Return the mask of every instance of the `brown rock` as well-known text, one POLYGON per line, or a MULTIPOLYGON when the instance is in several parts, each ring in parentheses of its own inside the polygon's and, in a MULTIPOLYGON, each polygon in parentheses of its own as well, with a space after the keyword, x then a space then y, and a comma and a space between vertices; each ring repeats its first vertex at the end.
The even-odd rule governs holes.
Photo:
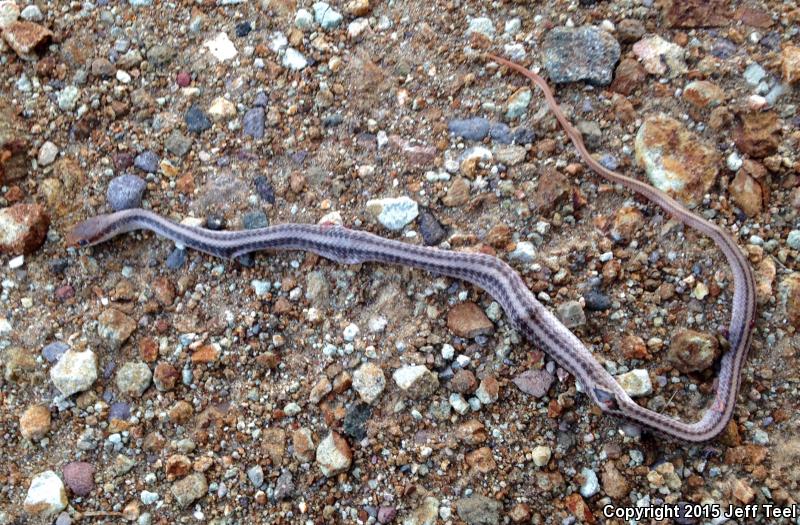
POLYGON ((15 255, 32 253, 43 244, 50 224, 49 216, 43 207, 37 204, 28 204, 20 203, 4 209, 0 210, 0 253, 15 255))
POLYGON ((535 193, 532 197, 532 204, 540 213, 545 214, 553 210, 569 197, 571 190, 571 186, 567 177, 554 169, 547 166, 542 173, 539 178, 535 193))
POLYGON ((502 248, 508 245, 511 240, 512 235, 512 231, 510 227, 504 224, 495 224, 487 234, 486 238, 486 242, 494 248, 502 248))
POLYGON ((468 465, 477 471, 486 474, 496 469, 497 467, 496 463, 493 457, 491 449, 488 447, 482 447, 467 454, 465 458, 468 465))
POLYGON ((724 459, 726 464, 739 466, 744 465, 759 465, 767 458, 767 451, 765 447, 757 445, 744 445, 727 449, 724 459))
POLYGON ((637 60, 626 58, 620 62, 615 71, 614 79, 610 86, 610 89, 624 95, 630 95, 635 90, 643 85, 647 75, 645 69, 637 60))
POLYGON ((624 357, 628 359, 645 359, 649 357, 644 340, 640 337, 632 334, 628 334, 622 338, 620 345, 624 357))
POLYGON ((716 338, 707 334, 687 329, 682 329, 673 338, 666 358, 675 368, 684 373, 704 370, 711 366, 719 353, 719 346, 716 338))
POLYGON ((726 107, 716 107, 711 112, 708 119, 708 124, 711 129, 718 131, 729 127, 732 125, 734 118, 730 110, 726 107))
POLYGON ((159 391, 169 391, 174 388, 179 377, 179 373, 174 366, 166 362, 160 362, 155 368, 153 375, 153 383, 159 391))
POLYGON ((734 142, 741 151, 755 158, 763 158, 775 153, 781 140, 781 124, 777 113, 770 111, 765 112, 758 112, 746 113, 739 115, 733 134, 734 142))
POLYGON ((196 500, 203 497, 208 491, 208 487, 206 477, 201 473, 194 473, 187 476, 181 480, 174 483, 171 488, 172 493, 179 506, 184 509, 190 506, 196 500))
POLYGON ((311 462, 314 458, 316 449, 311 431, 306 428, 301 428, 292 432, 291 437, 292 437, 293 453, 296 459, 302 462, 311 462))
POLYGON ((602 487, 606 494, 613 499, 617 500, 621 500, 627 497, 630 490, 629 484, 623 475, 618 471, 613 463, 609 461, 605 464, 602 476, 602 487))
POLYGON ((690 205, 697 205, 714 184, 718 173, 719 155, 716 149, 705 145, 698 136, 686 129, 682 123, 665 115, 656 115, 646 119, 637 133, 635 144, 636 161, 644 168, 651 183, 656 187, 690 205))
POLYGON ((140 357, 143 361, 148 363, 155 362, 158 357, 159 348, 157 343, 154 339, 150 337, 146 337, 139 342, 139 351, 140 357))
POLYGON ((745 504, 751 504, 755 497, 755 492, 751 486, 746 481, 739 479, 735 479, 733 483, 732 490, 733 496, 739 501, 745 504))
POLYGON ((169 278, 162 276, 155 280, 152 287, 156 300, 161 304, 165 306, 170 306, 174 301, 176 292, 174 285, 169 278))
POLYGON ((619 209, 615 215, 610 230, 611 236, 615 241, 622 240, 628 241, 633 239, 638 231, 644 224, 642 213, 637 208, 625 206, 619 209))
POLYGON ((98 315, 98 334, 111 345, 112 349, 119 349, 122 345, 131 335, 138 325, 132 318, 120 311, 114 308, 109 308, 98 315))
POLYGON ((370 13, 371 8, 369 0, 350 0, 345 4, 344 9, 345 13, 352 16, 357 17, 361 17, 365 16, 370 13))
POLYGON ((262 448, 272 462, 273 465, 278 466, 282 464, 286 446, 286 431, 280 428, 272 427, 264 430, 262 434, 262 448))
POLYGON ((794 272, 782 280, 780 288, 782 299, 785 305, 787 321, 798 330, 800 330, 800 272, 794 272))
POLYGON ((46 406, 40 405, 33 405, 26 410, 20 418, 20 431, 23 437, 33 441, 37 441, 43 438, 49 432, 51 421, 51 415, 49 410, 46 406))
POLYGON ((477 381, 474 375, 470 370, 460 369, 453 377, 450 382, 451 390, 463 394, 470 394, 477 388, 477 381))
POLYGON ((684 89, 683 96, 688 102, 701 109, 711 106, 717 106, 723 102, 725 98, 725 93, 720 87, 709 81, 702 80, 690 82, 684 89))
POLYGON ((36 362, 32 353, 20 347, 12 346, 5 350, 5 354, 0 354, 5 367, 3 376, 6 380, 11 382, 26 383, 33 379, 32 373, 36 368, 36 362))
POLYGON ((640 40, 646 31, 643 23, 639 20, 626 18, 620 21, 617 25, 617 37, 621 44, 630 44, 640 40))
POLYGON ((164 467, 168 482, 186 476, 191 470, 192 462, 186 455, 176 454, 168 457, 164 467))
POLYGON ((180 400, 171 407, 169 411, 169 418, 171 422, 182 425, 189 421, 194 414, 194 410, 192 406, 188 401, 180 400))
POLYGON ((774 22, 770 13, 752 5, 740 5, 737 9, 734 15, 735 19, 741 22, 745 25, 762 29, 767 29, 772 26, 774 22))
POLYGON ((318 404, 322 399, 325 396, 332 391, 332 386, 330 380, 324 375, 315 385, 312 389, 309 395, 309 401, 314 404, 318 404))
POLYGON ((220 350, 219 346, 215 344, 205 344, 196 349, 191 356, 191 360, 193 364, 205 364, 215 362, 219 358, 220 350))
POLYGON ((522 373, 515 377, 513 381, 520 390, 525 393, 533 396, 538 399, 546 395, 554 380, 554 376, 543 369, 538 370, 529 370, 522 373))
POLYGON ((595 519, 590 509, 586 504, 582 497, 579 493, 573 493, 566 497, 564 502, 568 510, 580 521, 591 524, 595 523, 595 519))
POLYGON ((12 49, 22 58, 28 60, 34 60, 33 53, 42 48, 49 42, 53 35, 50 30, 36 23, 24 21, 16 21, 6 26, 2 33, 3 37, 12 49))
POLYGON ((447 194, 443 197, 442 201, 445 206, 452 207, 457 207, 466 204, 469 198, 469 186, 466 180, 461 177, 456 177, 448 190, 447 194))
POLYGON ((674 28, 690 28, 715 27, 727 25, 729 21, 726 16, 731 0, 666 0, 663 5, 665 17, 669 25, 674 28))
POLYGON ((523 503, 517 503, 509 512, 509 517, 513 523, 525 523, 530 521, 531 515, 530 508, 527 504, 523 503))
POLYGON ((447 321, 448 328, 455 334, 460 337, 467 338, 473 338, 479 335, 486 335, 491 334, 494 330, 494 326, 479 306, 471 302, 464 302, 456 305, 448 312, 447 321))
POLYGON ((800 82, 800 47, 790 45, 786 45, 783 49, 781 54, 782 62, 782 73, 784 81, 791 84, 795 84, 800 82))
POLYGON ((733 200, 748 216, 752 217, 759 214, 762 210, 764 194, 761 185, 753 178, 740 170, 731 183, 729 187, 729 191, 733 200))
POLYGON ((487 441, 488 437, 488 434, 483 423, 476 419, 472 419, 456 427, 455 435, 457 439, 462 442, 468 445, 478 445, 487 441))

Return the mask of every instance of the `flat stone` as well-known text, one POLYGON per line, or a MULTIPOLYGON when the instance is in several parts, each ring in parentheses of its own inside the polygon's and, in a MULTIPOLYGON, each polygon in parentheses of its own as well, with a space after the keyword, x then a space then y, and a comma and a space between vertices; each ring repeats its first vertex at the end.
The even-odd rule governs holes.
POLYGON ((472 302, 463 302, 452 307, 448 313, 447 318, 447 325, 450 330, 459 337, 468 338, 473 338, 479 335, 487 335, 493 333, 495 327, 481 308, 476 304, 472 302))
POLYGON ((298 71, 304 69, 308 64, 308 62, 304 55, 297 50, 291 47, 287 47, 283 55, 282 64, 287 68, 291 70, 298 71))
POLYGON ((760 183, 755 179, 742 171, 739 171, 731 182, 728 189, 734 202, 744 213, 750 217, 755 216, 762 212, 764 201, 764 191, 760 183))
POLYGON ((55 472, 49 470, 38 474, 32 479, 23 505, 26 513, 30 515, 46 518, 51 517, 66 508, 68 502, 64 485, 61 480, 55 472))
POLYGON ((213 37, 203 42, 203 47, 206 47, 209 51, 218 61, 223 62, 234 58, 237 54, 236 47, 225 32, 219 32, 213 37))
POLYGON ((372 199, 367 202, 367 211, 373 215, 386 228, 393 231, 398 231, 403 229, 406 225, 411 223, 418 215, 419 209, 417 202, 406 196, 394 198, 372 199))
POLYGON ((171 491, 175 499, 179 506, 184 509, 188 507, 196 500, 205 496, 208 491, 208 486, 205 476, 201 473, 193 473, 172 484, 171 491))
POLYGON ((578 301, 568 301, 558 306, 557 311, 558 316, 562 323, 568 328, 573 328, 578 326, 582 326, 586 324, 586 319, 585 314, 581 305, 578 301))
POLYGON ((51 419, 51 415, 47 406, 41 405, 34 405, 25 410, 19 421, 20 431, 23 437, 32 441, 37 441, 46 436, 50 429, 51 419))
POLYGON ((47 166, 51 164, 56 160, 59 150, 57 146, 53 143, 49 141, 45 141, 42 145, 39 150, 37 157, 37 161, 40 166, 47 166))
POLYGON ((680 46, 667 41, 657 35, 653 35, 644 38, 638 42, 633 47, 633 52, 641 60, 646 71, 651 74, 671 78, 675 78, 684 74, 687 70, 687 66, 685 60, 685 50, 680 46))
POLYGON ((322 28, 327 30, 334 29, 340 25, 343 19, 343 16, 326 2, 315 2, 312 7, 316 21, 322 28))
POLYGON ((609 88, 623 95, 629 95, 644 84, 647 75, 645 70, 639 62, 633 59, 627 58, 621 60, 615 71, 614 79, 609 88))
POLYGON ((636 397, 645 396, 651 394, 653 390, 651 381, 647 370, 641 369, 635 369, 626 373, 616 376, 616 380, 622 387, 629 396, 636 397))
POLYGON ((438 376, 422 365, 406 365, 396 370, 393 374, 393 379, 398 386, 402 390, 415 399, 423 399, 429 397, 435 392, 439 385, 438 376))
POLYGON ((114 178, 109 184, 106 196, 109 205, 116 211, 127 209, 136 208, 141 206, 143 194, 146 187, 145 181, 137 176, 129 174, 125 174, 114 178))
POLYGON ((739 115, 733 133, 733 140, 740 151, 755 158, 762 158, 772 155, 777 152, 781 139, 781 121, 777 113, 773 111, 749 112, 739 115))
POLYGON ((142 396, 151 383, 152 377, 152 373, 148 365, 143 362, 129 362, 123 364, 116 373, 116 386, 122 394, 137 398, 142 396))
POLYGON ((34 60, 36 51, 45 47, 53 37, 53 33, 45 27, 33 22, 25 21, 16 21, 8 24, 2 31, 2 36, 11 48, 22 58, 28 60, 34 60))
POLYGON ((614 68, 620 57, 620 45, 611 34, 597 27, 591 26, 584 26, 578 28, 558 27, 549 31, 542 44, 544 55, 544 66, 551 80, 556 83, 576 82, 583 80, 596 85, 607 85, 611 82, 614 68))
POLYGON ((468 36, 472 34, 479 34, 491 40, 494 38, 496 30, 494 24, 490 18, 484 17, 477 17, 469 19, 466 35, 468 36))
POLYGON ((702 28, 723 26, 729 23, 727 16, 730 0, 667 0, 661 5, 667 22, 671 28, 702 28))
POLYGON ((800 83, 800 47, 792 45, 785 45, 781 53, 781 66, 782 76, 785 82, 792 84, 800 83))
POLYGON ((228 120, 236 116, 236 106, 231 101, 224 97, 217 97, 212 102, 208 109, 207 113, 213 120, 217 121, 228 120))
POLYGON ((483 140, 489 132, 490 122, 486 119, 482 117, 473 117, 466 119, 453 119, 448 124, 448 128, 450 132, 457 136, 468 140, 479 141, 483 140))
POLYGON ((54 385, 65 397, 87 390, 93 385, 97 378, 97 359, 95 355, 91 350, 77 351, 70 349, 65 352, 56 364, 51 368, 50 375, 54 385))
POLYGON ((715 182, 718 173, 719 155, 715 148, 707 146, 698 136, 686 129, 682 123, 663 114, 647 118, 638 131, 635 142, 635 151, 637 162, 644 168, 651 183, 659 189, 691 206, 699 204, 715 182))
POLYGON ((719 346, 716 338, 708 334, 687 329, 681 329, 673 338, 666 359, 679 371, 685 373, 702 371, 712 366, 719 353, 719 346))
POLYGON ((370 362, 362 364, 353 374, 352 379, 352 386, 362 400, 366 403, 371 404, 380 397, 385 388, 386 380, 383 370, 376 364, 370 362))
POLYGON ((497 500, 476 494, 466 498, 459 499, 455 504, 457 512, 460 518, 469 525, 498 525, 502 508, 502 504, 497 500))
POLYGON ((137 326, 136 322, 130 317, 114 308, 108 308, 98 316, 98 335, 109 343, 113 349, 119 349, 135 330, 137 326))
POLYGON ((401 525, 435 525, 438 523, 440 503, 435 497, 427 496, 418 507, 403 517, 401 521, 401 525))
POLYGON ((316 461, 325 477, 331 477, 349 470, 352 460, 352 453, 347 440, 335 432, 331 431, 318 445, 316 451, 316 461))
POLYGON ((554 376, 542 368, 538 370, 529 370, 522 373, 515 377, 513 381, 518 388, 523 392, 532 396, 538 399, 546 395, 554 380, 554 376))
POLYGON ((721 88, 712 82, 703 80, 693 81, 686 85, 683 92, 683 97, 692 104, 699 108, 704 108, 718 106, 725 100, 725 93, 721 88))

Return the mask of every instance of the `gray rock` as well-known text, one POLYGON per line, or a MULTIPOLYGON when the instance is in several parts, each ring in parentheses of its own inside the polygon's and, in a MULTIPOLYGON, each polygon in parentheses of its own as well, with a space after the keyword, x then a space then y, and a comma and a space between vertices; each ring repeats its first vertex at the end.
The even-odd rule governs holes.
POLYGON ((247 469, 247 475, 250 481, 256 488, 260 488, 264 481, 264 475, 262 467, 260 465, 256 465, 247 469))
POLYGON ((211 128, 212 123, 208 116, 203 111, 200 107, 193 105, 187 112, 185 115, 185 122, 189 131, 198 134, 211 128))
POLYGON ((577 28, 558 27, 553 29, 548 33, 543 42, 544 64, 552 81, 556 83, 574 82, 584 80, 596 85, 608 85, 613 77, 614 68, 620 57, 620 45, 612 35, 602 29, 592 26, 584 26, 577 28))
POLYGON ((148 50, 146 54, 148 62, 155 66, 162 66, 168 64, 172 59, 174 55, 174 52, 172 48, 166 45, 159 44, 152 47, 148 50))
POLYGON ((57 103, 60 109, 68 112, 74 110, 80 94, 80 91, 78 87, 69 85, 63 88, 57 95, 57 103))
POLYGON ((284 470, 276 481, 276 484, 274 492, 274 498, 279 501, 291 498, 295 492, 295 486, 293 482, 293 477, 291 471, 288 470, 284 470))
POLYGON ((193 473, 174 483, 171 489, 172 494, 180 507, 185 509, 196 500, 204 496, 208 490, 207 482, 205 476, 201 473, 193 473))
POLYGON ((187 137, 178 130, 174 130, 167 139, 165 143, 165 149, 169 152, 180 157, 185 156, 191 148, 192 142, 191 138, 187 137))
POLYGON ((497 525, 499 522, 500 512, 502 509, 502 504, 494 499, 479 495, 474 495, 468 498, 462 498, 456 502, 456 510, 460 518, 465 521, 468 525, 497 525))
POLYGON ((95 354, 89 350, 79 352, 70 349, 64 353, 50 372, 51 379, 56 388, 66 397, 78 392, 84 391, 90 388, 97 379, 97 360, 95 354))
POLYGON ((124 174, 113 179, 109 184, 106 196, 109 204, 115 211, 140 207, 146 184, 144 180, 137 176, 129 174, 124 174))
POLYGON ((451 120, 448 124, 449 131, 457 136, 470 140, 480 141, 488 135, 490 127, 490 123, 487 119, 480 117, 474 117, 466 119, 457 119, 451 120))
POLYGON ((543 369, 539 370, 530 370, 526 371, 514 378, 513 383, 522 391, 537 398, 540 398, 546 395, 554 380, 554 376, 543 369))
POLYGON ((253 107, 245 113, 242 122, 242 128, 244 133, 257 139, 263 138, 265 133, 265 111, 263 107, 253 107))
POLYGON ((63 466, 62 473, 66 484, 75 495, 82 496, 86 496, 93 490, 95 485, 94 480, 95 467, 91 464, 86 462, 71 462, 63 466))
POLYGON ((312 5, 316 22, 319 23, 322 28, 327 30, 334 29, 340 25, 343 19, 343 16, 326 2, 317 2, 312 5))
POLYGON ((145 150, 134 158, 134 166, 143 171, 150 173, 154 173, 158 171, 159 158, 152 150, 145 150))
POLYGON ((581 305, 578 301, 568 301, 558 306, 557 311, 558 317, 567 328, 572 328, 586 324, 586 319, 585 314, 581 305))
POLYGON ((42 350, 42 355, 49 363, 53 363, 59 360, 69 348, 69 345, 61 341, 55 341, 45 346, 42 350))
POLYGON ((151 383, 152 373, 148 365, 143 362, 126 362, 120 368, 117 373, 116 380, 116 386, 122 393, 134 397, 138 397, 142 395, 151 383))

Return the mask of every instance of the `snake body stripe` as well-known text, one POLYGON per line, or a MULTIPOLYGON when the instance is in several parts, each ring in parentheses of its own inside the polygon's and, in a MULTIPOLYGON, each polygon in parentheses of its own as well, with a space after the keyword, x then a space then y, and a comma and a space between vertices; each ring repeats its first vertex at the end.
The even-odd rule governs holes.
POLYGON ((584 390, 603 411, 634 423, 662 435, 689 442, 703 442, 714 438, 724 430, 733 413, 741 372, 749 347, 755 316, 755 288, 752 269, 733 239, 721 228, 701 218, 667 195, 648 185, 605 168, 589 154, 578 131, 573 128, 559 107, 546 82, 539 76, 518 65, 490 54, 491 59, 526 76, 542 89, 549 107, 576 147, 581 158, 597 174, 645 197, 685 224, 709 236, 721 250, 731 266, 734 286, 732 312, 729 330, 730 350, 720 359, 720 370, 714 399, 699 421, 687 423, 638 405, 622 388, 575 335, 538 301, 517 272, 502 260, 486 254, 457 252, 410 244, 339 226, 295 224, 282 224, 259 229, 236 231, 215 231, 178 224, 147 210, 133 209, 93 217, 75 226, 68 236, 67 243, 82 246, 97 244, 125 232, 144 229, 188 247, 219 257, 231 259, 259 250, 294 250, 309 251, 345 265, 371 262, 407 266, 469 282, 485 290, 500 304, 514 327, 577 378, 584 390))

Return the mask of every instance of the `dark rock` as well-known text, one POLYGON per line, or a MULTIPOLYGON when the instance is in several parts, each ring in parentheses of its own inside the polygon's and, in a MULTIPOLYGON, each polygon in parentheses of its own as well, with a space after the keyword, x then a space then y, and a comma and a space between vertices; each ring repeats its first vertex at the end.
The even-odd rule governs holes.
POLYGON ((140 207, 146 184, 144 180, 137 176, 129 174, 125 174, 114 178, 109 184, 106 195, 109 205, 116 211, 140 207))
POLYGON ((515 144, 524 145, 531 144, 535 141, 536 137, 535 133, 532 129, 524 127, 518 127, 513 130, 512 135, 512 142, 515 144))
POLYGON ((252 27, 250 23, 246 21, 236 25, 235 32, 236 36, 241 38, 245 37, 252 31, 252 27))
POLYGON ((423 238, 423 243, 427 246, 432 246, 437 245, 443 241, 447 233, 445 229, 430 211, 424 209, 421 210, 418 218, 418 222, 421 234, 423 238))
POLYGON ((193 105, 187 112, 185 115, 185 122, 189 131, 199 134, 211 128, 212 124, 211 120, 209 118, 200 107, 193 105))
POLYGON ((451 120, 448 124, 448 128, 450 132, 459 137, 469 140, 480 141, 487 136, 489 132, 490 124, 487 119, 480 117, 475 117, 466 119, 457 119, 451 120))
POLYGON ((494 141, 501 144, 510 144, 513 140, 511 129, 507 124, 498 122, 494 123, 490 126, 489 133, 490 138, 494 141))
POLYGON ((85 496, 92 492, 94 488, 94 475, 95 469, 92 464, 84 462, 72 462, 65 465, 62 471, 65 483, 76 496, 85 496))
POLYGON ((268 227, 269 226, 269 222, 268 218, 264 212, 259 210, 248 212, 242 216, 242 224, 243 228, 249 230, 268 227))
POLYGON ((584 26, 577 28, 557 27, 553 29, 546 35, 543 44, 545 66, 552 81, 556 83, 574 82, 584 80, 596 85, 607 85, 612 81, 613 69, 620 57, 620 45, 612 35, 605 31, 593 26, 584 26))
POLYGON ((154 173, 158 171, 159 158, 152 150, 145 150, 134 158, 134 166, 139 169, 148 173, 154 173))
POLYGON ((55 341, 45 346, 42 350, 42 355, 47 362, 53 363, 57 362, 66 351, 70 348, 69 345, 61 341, 55 341))
POLYGON ((611 299, 606 294, 594 289, 586 293, 584 297, 586 309, 593 311, 601 311, 611 308, 611 299))
POLYGON ((245 114, 242 121, 242 128, 244 133, 257 139, 263 138, 265 133, 265 111, 263 107, 255 107, 248 110, 245 114))
POLYGON ((345 434, 359 441, 365 438, 367 434, 366 428, 366 424, 372 413, 371 407, 365 403, 355 403, 348 409, 344 419, 343 428, 345 434))
POLYGON ((271 204, 275 204, 275 195, 274 190, 269 180, 264 175, 258 175, 254 180, 256 190, 260 198, 264 201, 271 204))
POLYGON ((184 264, 186 259, 186 250, 177 248, 171 252, 166 261, 167 268, 174 270, 181 268, 184 264))
POLYGON ((225 218, 217 215, 209 215, 206 220, 205 227, 210 230, 218 231, 225 228, 225 218))

